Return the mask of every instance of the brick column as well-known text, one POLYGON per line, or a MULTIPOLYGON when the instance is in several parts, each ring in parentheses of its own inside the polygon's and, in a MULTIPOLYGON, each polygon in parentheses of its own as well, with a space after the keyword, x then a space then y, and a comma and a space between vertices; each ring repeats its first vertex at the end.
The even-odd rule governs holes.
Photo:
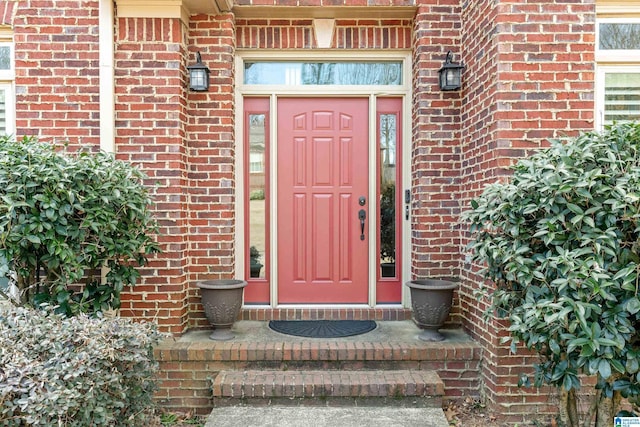
MULTIPOLYGON (((549 138, 557 138, 593 129, 594 56, 595 6, 592 1, 550 3, 537 0, 498 3, 481 0, 474 0, 462 13, 462 49, 467 67, 465 71, 465 88, 462 106, 462 209, 469 209, 469 200, 480 193, 485 185, 509 175, 509 166, 536 149, 547 146, 549 138)), ((473 293, 483 280, 478 274, 478 267, 465 262, 462 269, 463 283, 460 295, 465 327, 485 349, 482 370, 485 394, 489 402, 499 413, 509 415, 512 422, 524 422, 536 414, 549 414, 557 412, 557 407, 551 407, 553 390, 519 389, 517 385, 519 374, 532 372, 530 367, 538 360, 523 350, 514 355, 500 343, 500 338, 508 334, 505 323, 494 321, 486 323, 481 319, 487 305, 479 303, 473 293)), ((463 245, 467 244, 468 236, 463 233, 463 245)))
POLYGON ((98 15, 92 12, 98 8, 98 1, 25 0, 20 2, 6 1, 0 2, 0 12, 3 21, 13 19, 16 67, 15 87, 16 91, 16 133, 18 137, 29 135, 37 136, 41 140, 59 143, 68 142, 72 150, 82 147, 97 150, 99 146, 99 78, 98 47, 98 15))
POLYGON ((140 283, 130 293, 123 295, 122 314, 135 318, 153 319, 165 330, 179 334, 185 330, 188 319, 186 295, 189 238, 187 221, 189 216, 188 209, 187 147, 185 143, 186 105, 186 63, 185 26, 179 18, 119 18, 117 22, 115 58, 116 115, 115 134, 117 156, 143 169, 150 177, 148 185, 155 188, 154 197, 160 229, 158 240, 163 252, 151 259, 148 267, 141 270, 142 276, 140 283))
POLYGON ((460 160, 460 92, 441 92, 438 85, 438 70, 444 62, 447 53, 450 49, 456 59, 460 59, 460 6, 455 2, 443 0, 420 6, 416 14, 414 33, 412 135, 412 235, 412 276, 417 278, 438 277, 455 277, 459 276, 460 256, 460 239, 458 225, 459 206, 458 195, 460 160))
POLYGON ((236 182, 235 177, 236 146, 242 142, 235 139, 234 69, 235 39, 235 23, 233 14, 199 15, 190 17, 189 38, 190 62, 195 62, 195 52, 201 51, 202 61, 211 69, 211 84, 208 92, 190 92, 188 96, 188 112, 187 139, 189 162, 188 178, 190 183, 189 194, 190 198, 188 228, 190 242, 189 253, 191 265, 189 272, 189 308, 192 314, 190 326, 207 326, 200 300, 199 291, 195 286, 195 280, 241 277, 243 273, 242 266, 237 266, 235 260, 235 233, 243 230, 242 224, 237 224, 235 213, 236 182))

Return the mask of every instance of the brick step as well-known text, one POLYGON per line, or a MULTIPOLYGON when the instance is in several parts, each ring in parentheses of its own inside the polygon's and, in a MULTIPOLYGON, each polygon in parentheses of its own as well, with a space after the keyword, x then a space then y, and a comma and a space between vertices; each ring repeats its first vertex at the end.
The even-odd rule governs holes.
MULTIPOLYGON (((270 330, 266 322, 242 321, 233 325, 236 339, 228 341, 213 341, 209 339, 210 330, 194 330, 177 339, 166 340, 154 349, 161 366, 161 389, 155 395, 167 410, 184 412, 193 411, 199 414, 208 414, 212 408, 212 378, 224 371, 337 371, 435 371, 444 382, 446 398, 454 399, 479 396, 479 373, 482 356, 482 348, 461 330, 442 330, 447 339, 441 342, 431 343, 420 341, 417 337, 419 330, 412 321, 392 322, 379 322, 376 330, 364 335, 341 339, 309 339, 283 336, 270 330)), ((269 404, 269 399, 253 399, 261 401, 253 404, 269 404)), ((291 399, 294 405, 299 399, 291 399)))
POLYGON ((444 394, 444 384, 436 372, 427 370, 328 371, 320 370, 297 371, 257 370, 220 371, 213 383, 213 394, 214 406, 251 405, 270 405, 341 406, 351 405, 366 406, 437 407, 441 407, 444 394))

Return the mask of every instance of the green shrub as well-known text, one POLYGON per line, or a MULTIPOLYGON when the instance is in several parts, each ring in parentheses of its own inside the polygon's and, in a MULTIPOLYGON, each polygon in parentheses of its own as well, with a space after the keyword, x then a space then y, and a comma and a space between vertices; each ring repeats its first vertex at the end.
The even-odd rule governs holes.
POLYGON ((640 296, 638 292, 640 280, 640 124, 621 124, 608 127, 604 133, 591 132, 564 143, 554 141, 551 147, 519 162, 513 169, 513 176, 506 182, 489 185, 464 216, 471 225, 473 259, 485 265, 484 275, 494 282, 495 288, 487 290, 492 304, 489 312, 509 320, 510 339, 514 353, 521 344, 540 355, 542 361, 536 366, 535 385, 551 384, 561 390, 560 416, 565 426, 588 425, 594 416, 597 426, 609 426, 621 398, 640 395, 640 296), (595 398, 584 424, 578 422, 576 390, 581 387, 581 373, 598 377, 595 398))
POLYGON ((250 200, 264 200, 265 198, 265 193, 263 189, 261 189, 257 190, 251 191, 249 196, 250 200))
POLYGON ((0 425, 7 426, 98 426, 143 426, 152 406, 152 395, 156 387, 154 376, 157 368, 152 349, 161 337, 154 325, 135 323, 121 319, 90 318, 85 315, 67 318, 55 313, 50 309, 34 310, 19 307, 0 312, 0 425))
POLYGON ((86 153, 68 154, 49 144, 30 139, 16 141, 0 136, 0 258, 9 261, 9 268, 17 273, 17 286, 24 302, 38 303, 49 302, 68 315, 84 312, 95 312, 119 307, 121 292, 125 286, 134 284, 140 275, 134 267, 146 264, 146 256, 159 250, 151 236, 158 230, 150 208, 151 200, 143 182, 145 175, 134 167, 106 153, 86 153), (103 266, 109 268, 105 278, 100 277, 103 266), (82 282, 83 286, 71 286, 82 282))

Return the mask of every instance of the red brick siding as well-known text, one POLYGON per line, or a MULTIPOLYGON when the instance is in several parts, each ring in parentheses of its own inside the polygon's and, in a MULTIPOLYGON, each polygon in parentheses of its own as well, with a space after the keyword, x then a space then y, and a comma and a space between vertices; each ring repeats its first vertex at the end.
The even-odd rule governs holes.
MULTIPOLYGON (((469 196, 480 192, 485 183, 496 179, 497 170, 495 156, 497 133, 497 127, 495 115, 498 106, 496 102, 498 87, 498 64, 496 60, 498 53, 498 46, 495 31, 498 12, 494 1, 476 1, 473 6, 465 9, 462 14, 462 20, 468 27, 462 34, 462 44, 465 48, 464 61, 466 68, 463 75, 464 87, 464 102, 461 109, 461 126, 463 137, 461 141, 461 210, 467 209, 469 196)), ((493 400, 497 386, 495 376, 489 367, 496 365, 495 346, 499 345, 496 331, 501 330, 500 326, 483 321, 483 314, 487 307, 484 303, 477 300, 473 293, 482 279, 469 270, 470 266, 464 261, 461 275, 462 281, 459 293, 461 309, 465 327, 482 346, 487 349, 484 354, 483 373, 489 399, 493 400)), ((464 260, 464 245, 461 245, 460 259, 464 260)), ((466 240, 461 240, 466 245, 466 240)))
MULTIPOLYGON (((244 20, 239 19, 237 23, 237 48, 284 49, 308 49, 317 47, 313 29, 313 21, 309 19, 299 19, 295 20, 279 19, 244 20)), ((407 20, 371 19, 362 20, 358 19, 336 21, 334 35, 331 46, 340 49, 382 49, 386 48, 401 49, 410 49, 412 39, 411 22, 407 20)))
MULTIPOLYGON (((460 58, 460 6, 455 2, 444 0, 419 7, 414 24, 413 78, 412 141, 411 163, 412 219, 411 261, 412 265, 412 277, 419 278, 434 277, 459 277, 460 236, 458 227, 459 203, 457 196, 459 189, 460 151, 460 111, 461 101, 459 92, 441 92, 438 85, 438 70, 442 65, 449 49, 456 58, 460 58)), ((456 306, 453 311, 454 318, 458 312, 456 306)))
MULTIPOLYGON (((72 0, 26 0, 17 3, 19 9, 15 12, 14 31, 16 70, 16 132, 18 136, 34 135, 44 140, 70 143, 71 149, 81 146, 99 148, 99 98, 98 27, 98 1, 72 0)), ((4 2, 6 15, 12 7, 13 2, 4 2)))
POLYGON ((0 25, 4 25, 13 26, 13 23, 17 9, 17 0, 5 0, 0 3, 0 25))
MULTIPOLYGON (((486 1, 476 1, 462 13, 464 57, 467 66, 461 113, 462 139, 461 201, 463 210, 468 208, 470 199, 479 194, 485 185, 509 174, 508 167, 535 149, 546 146, 549 139, 593 129, 594 55, 595 7, 592 2, 551 4, 539 1, 497 4, 486 1)), ((509 415, 514 423, 530 420, 533 413, 549 414, 558 411, 550 403, 549 393, 532 389, 519 389, 517 385, 519 373, 531 371, 530 366, 537 360, 521 350, 514 356, 499 340, 507 334, 505 325, 495 321, 486 323, 481 319, 486 306, 474 297, 473 291, 482 280, 477 274, 478 268, 465 261, 462 268, 463 285, 460 292, 465 327, 484 347, 483 377, 487 399, 499 412, 509 415)), ((463 229, 462 251, 469 238, 463 229)))
POLYGON ((235 148, 237 143, 234 130, 235 122, 234 87, 235 27, 232 13, 217 16, 200 15, 191 17, 189 28, 190 63, 194 62, 196 51, 201 51, 203 62, 211 69, 211 85, 208 92, 190 92, 188 96, 187 144, 189 155, 189 163, 187 171, 190 198, 188 218, 189 243, 189 287, 188 291, 190 316, 190 326, 208 326, 200 302, 199 292, 195 285, 195 280, 229 278, 242 271, 242 267, 235 266, 235 235, 236 231, 235 202, 236 187, 235 174, 235 148))
POLYGON ((155 319, 165 330, 182 333, 188 320, 186 293, 189 242, 188 223, 188 151, 185 126, 187 111, 186 78, 186 31, 179 19, 119 18, 116 27, 115 72, 116 109, 115 130, 116 150, 118 158, 128 161, 144 170, 149 176, 149 186, 156 186, 154 197, 160 229, 158 239, 163 252, 152 259, 147 267, 142 270, 143 277, 141 283, 123 297, 122 313, 133 318, 155 319))

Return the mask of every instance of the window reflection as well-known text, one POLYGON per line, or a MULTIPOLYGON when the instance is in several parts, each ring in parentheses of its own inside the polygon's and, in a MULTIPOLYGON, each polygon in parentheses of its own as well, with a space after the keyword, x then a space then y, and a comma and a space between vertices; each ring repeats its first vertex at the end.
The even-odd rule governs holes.
POLYGON ((0 70, 11 70, 11 51, 9 46, 0 46, 0 70))
POLYGON ((250 278, 266 278, 265 264, 266 242, 266 200, 265 196, 266 188, 265 144, 266 138, 265 114, 251 114, 249 118, 249 213, 249 250, 250 278))
POLYGON ((640 49, 640 23, 599 23, 599 48, 606 50, 620 49, 625 50, 631 50, 640 49))
POLYGON ((6 102, 6 91, 2 89, 0 89, 0 135, 2 135, 6 134, 7 130, 7 120, 6 107, 7 109, 6 102))
POLYGON ((380 236, 379 246, 380 250, 381 277, 396 277, 395 263, 396 257, 396 152, 397 130, 397 116, 393 114, 381 114, 379 118, 380 169, 380 208, 379 212, 380 236))
POLYGON ((244 79, 246 84, 280 85, 402 85, 402 62, 306 62, 302 63, 294 62, 246 62, 244 79))
POLYGON ((640 73, 606 73, 605 78, 604 115, 604 124, 611 124, 615 121, 632 121, 640 119, 640 73))

